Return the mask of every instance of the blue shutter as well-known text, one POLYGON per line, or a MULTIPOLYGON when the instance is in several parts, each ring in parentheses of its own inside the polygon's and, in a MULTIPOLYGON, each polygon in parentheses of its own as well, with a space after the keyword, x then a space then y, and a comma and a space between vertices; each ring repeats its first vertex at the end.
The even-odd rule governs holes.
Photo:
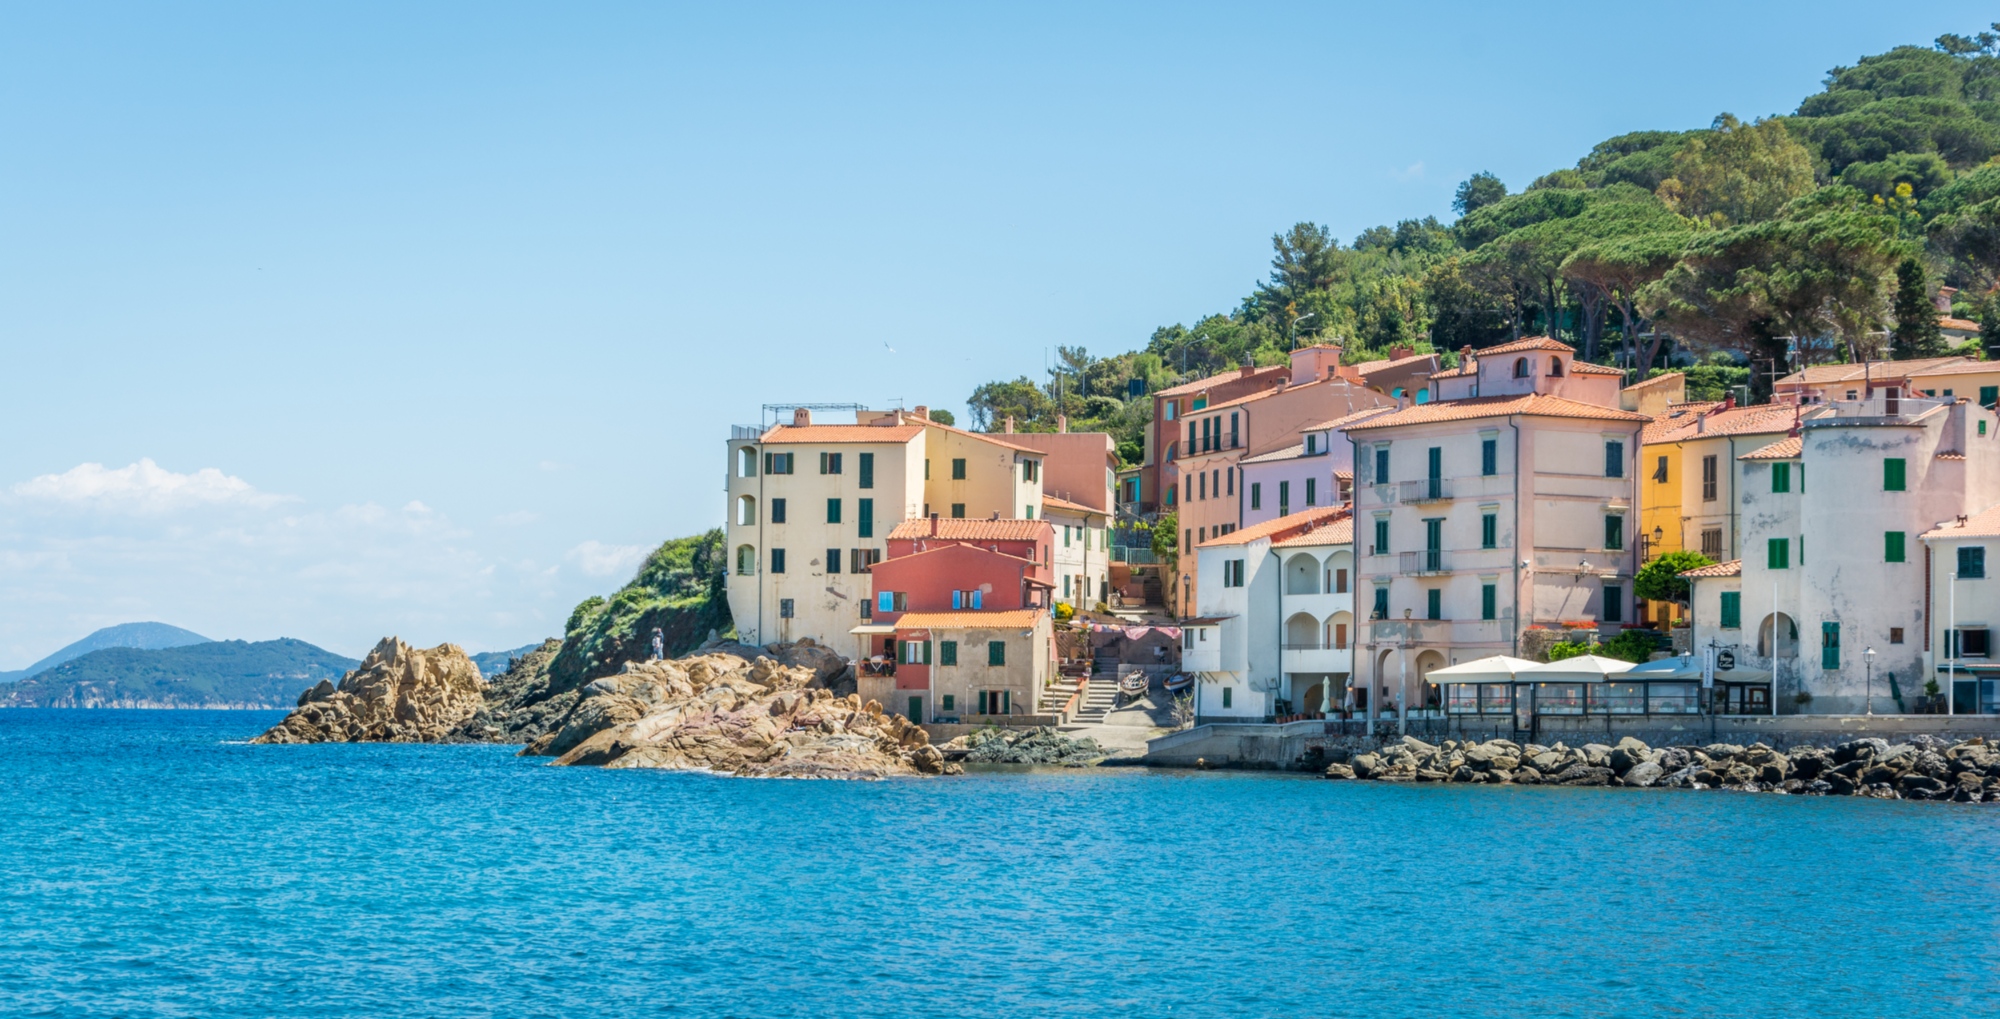
POLYGON ((981 590, 976 589, 972 591, 972 607, 975 611, 981 609, 983 600, 981 590))
POLYGON ((963 592, 955 590, 952 593, 952 609, 958 610, 963 608, 962 601, 962 596, 963 592))
POLYGON ((878 593, 877 606, 879 612, 893 612, 893 592, 887 591, 883 591, 878 593))

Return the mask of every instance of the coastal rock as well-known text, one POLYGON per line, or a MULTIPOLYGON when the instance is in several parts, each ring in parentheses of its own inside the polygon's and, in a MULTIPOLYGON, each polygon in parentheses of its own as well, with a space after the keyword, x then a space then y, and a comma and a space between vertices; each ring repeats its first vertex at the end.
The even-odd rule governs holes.
POLYGON ((1339 763, 1328 764, 1323 776, 1328 779, 1343 780, 1350 780, 1355 778, 1356 774, 1353 768, 1345 764, 1339 763))
POLYGON ((1620 777, 1625 785, 1642 788, 1651 787, 1665 775, 1660 765, 1651 761, 1643 760, 1630 765, 1620 777))
POLYGON ((346 674, 336 687, 323 681, 301 695, 299 706, 282 721, 252 741, 260 744, 338 742, 440 742, 449 739, 453 731, 482 707, 485 684, 477 667, 461 649, 448 643, 428 650, 415 649, 394 637, 387 637, 372 650, 358 668, 346 674))
POLYGON ((1096 764, 1108 755, 1092 738, 1070 739, 1052 728, 1044 726, 1028 730, 981 730, 952 742, 968 749, 965 761, 979 763, 1055 765, 1074 767, 1096 764))

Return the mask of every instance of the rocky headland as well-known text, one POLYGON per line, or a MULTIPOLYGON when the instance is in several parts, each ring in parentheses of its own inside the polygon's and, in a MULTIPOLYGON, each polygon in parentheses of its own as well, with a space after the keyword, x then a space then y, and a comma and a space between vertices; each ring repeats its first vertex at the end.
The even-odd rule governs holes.
POLYGON ((1324 774, 1329 779, 1729 790, 1800 795, 1849 795, 1879 798, 1971 802, 2000 802, 2000 751, 1980 738, 1956 742, 1921 734, 1902 744, 1879 738, 1856 739, 1832 747, 1800 746, 1780 751, 1764 744, 1652 747, 1629 736, 1612 745, 1591 742, 1582 746, 1519 744, 1501 738, 1482 742, 1446 740, 1434 745, 1412 737, 1367 752, 1331 749, 1324 774))
POLYGON ((278 724, 255 739, 253 743, 388 742, 439 742, 449 740, 456 729, 483 705, 486 685, 470 658, 458 646, 446 644, 427 650, 417 650, 394 636, 383 639, 356 668, 343 676, 338 685, 324 679, 299 695, 297 708, 278 724))

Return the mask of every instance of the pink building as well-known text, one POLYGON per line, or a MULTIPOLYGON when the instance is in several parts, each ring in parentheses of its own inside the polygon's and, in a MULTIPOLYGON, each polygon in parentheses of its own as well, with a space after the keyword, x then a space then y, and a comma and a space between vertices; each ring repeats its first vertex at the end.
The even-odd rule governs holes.
POLYGON ((1393 411, 1394 407, 1371 408, 1310 426, 1302 431, 1300 441, 1286 448, 1241 460, 1239 467, 1242 498, 1242 526, 1247 527, 1306 509, 1337 505, 1351 499, 1354 461, 1353 445, 1345 433, 1344 428, 1393 411))

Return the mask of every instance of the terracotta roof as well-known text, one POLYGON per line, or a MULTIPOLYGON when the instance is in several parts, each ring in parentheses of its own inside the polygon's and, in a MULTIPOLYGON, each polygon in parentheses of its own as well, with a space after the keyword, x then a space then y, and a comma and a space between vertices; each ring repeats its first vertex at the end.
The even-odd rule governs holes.
POLYGON ((991 443, 1020 452, 1032 453, 1041 456, 1047 456, 1046 451, 1019 445, 1008 441, 1001 436, 1007 433, 1000 434, 968 431, 934 422, 923 422, 923 426, 991 443))
POLYGON ((1324 378, 1316 378, 1296 385, 1272 386, 1264 390, 1247 394, 1230 400, 1211 404, 1200 411, 1188 411, 1189 414, 1207 413, 1220 409, 1237 406, 1286 392, 1296 391, 1313 386, 1326 384, 1328 380, 1324 378))
POLYGON ((1966 519, 1963 525, 1956 520, 1941 523, 1936 527, 1921 534, 1920 538, 1924 540, 2000 536, 2000 505, 1996 505, 1966 519))
POLYGON ((1460 377, 1477 374, 1476 356, 1470 363, 1462 361, 1459 367, 1436 372, 1431 375, 1432 380, 1460 377))
MULTIPOLYGON (((1239 369, 1216 374, 1156 391, 1154 395, 1171 397, 1180 395, 1198 393, 1215 385, 1243 377, 1239 369)), ((1253 370, 1251 377, 1268 376, 1273 372, 1282 372, 1288 376, 1291 370, 1287 365, 1259 367, 1253 370)))
POLYGON ((1350 470, 1335 470, 1334 475, 1336 478, 1349 480, 1353 480, 1353 472, 1350 470))
POLYGON ((779 425, 767 430, 758 441, 765 443, 906 443, 922 433, 922 425, 907 424, 886 426, 876 425, 779 425))
POLYGON ((1966 455, 1962 452, 1941 452, 1936 454, 1935 459, 1941 460, 1960 461, 1966 460, 1966 455))
POLYGON ((1030 628, 1036 625, 1043 614, 1041 609, 1020 609, 1014 610, 979 611, 911 612, 901 615, 893 625, 898 630, 924 629, 1023 628, 1030 628))
POLYGON ((1385 413, 1393 412, 1396 408, 1392 405, 1367 408, 1333 419, 1301 427, 1298 432, 1318 431, 1343 428, 1352 423, 1385 413))
POLYGON ((1801 458, 1802 450, 1802 437, 1792 436, 1764 446, 1738 457, 1739 460, 1784 460, 1801 458))
POLYGON ((1417 354, 1398 359, 1384 359, 1365 362, 1355 365, 1355 369, 1365 375, 1438 358, 1436 354, 1417 354))
POLYGON ((999 520, 939 517, 937 521, 937 534, 931 534, 931 519, 919 517, 902 521, 889 531, 887 538, 893 540, 907 540, 933 537, 952 541, 1037 540, 1044 536, 1042 529, 1049 526, 1046 521, 1005 518, 999 520))
POLYGON ((1940 316, 1937 323, 1940 329, 1970 332, 1980 332, 1980 324, 1969 320, 1945 316, 1940 316))
POLYGON ((1285 547, 1339 545, 1352 544, 1354 536, 1354 519, 1350 515, 1296 535, 1272 541, 1272 547, 1285 547))
POLYGON ((1105 516, 1109 515, 1106 511, 1097 509, 1049 495, 1044 494, 1043 501, 1045 508, 1051 508, 1072 513, 1105 516))
POLYGON ((1303 532, 1308 526, 1319 527, 1350 515, 1350 508, 1344 504, 1310 509, 1239 529, 1230 533, 1199 543, 1201 548, 1244 544, 1269 537, 1275 540, 1291 536, 1294 531, 1303 532))
POLYGON ((1778 386, 1825 385, 1849 381, 1862 381, 1865 373, 1870 381, 1905 378, 1913 374, 1930 372, 1944 366, 1964 363, 1969 359, 1959 356, 1942 358, 1920 359, 1901 361, 1876 361, 1861 363, 1848 363, 1811 366, 1780 379, 1774 384, 1778 386))
POLYGON ((1948 364, 1935 368, 1911 373, 1912 376, 1944 376, 1966 374, 2000 373, 2000 362, 1980 361, 1968 361, 1961 364, 1948 364))
POLYGON ((1675 412, 1657 417, 1642 435, 1642 445, 1665 442, 1695 441, 1700 439, 1740 435, 1777 433, 1789 430, 1797 416, 1794 405, 1760 405, 1702 412, 1675 412))
MULTIPOLYGON (((1249 464, 1273 462, 1302 457, 1305 455, 1305 444, 1301 442, 1284 448, 1256 456, 1242 459, 1240 464, 1249 464)), ((1313 454, 1316 457, 1324 455, 1324 450, 1313 454)))
POLYGON ((1522 352, 1533 350, 1554 350, 1563 352, 1574 353, 1574 347, 1560 342, 1546 336, 1529 337, 1496 346, 1474 351, 1474 357, 1522 352))
POLYGON ((1481 397, 1430 403, 1409 408, 1348 427, 1351 432, 1391 427, 1519 415, 1631 422, 1645 422, 1650 420, 1649 416, 1542 394, 1527 394, 1518 396, 1481 397))
POLYGON ((1683 429, 1689 426, 1700 411, 1719 405, 1718 403, 1670 405, 1666 413, 1654 417, 1641 433, 1641 444, 1645 445, 1676 440, 1683 429))
POLYGON ((914 539, 928 543, 929 547, 903 555, 883 559, 878 565, 899 563, 926 556, 932 556, 956 549, 968 549, 980 555, 1036 566, 1042 565, 1039 560, 997 551, 987 546, 966 540, 931 539, 926 537, 914 539))
POLYGON ((1677 575, 1686 578, 1706 578, 1740 576, 1742 571, 1742 561, 1739 559, 1681 572, 1677 575))
POLYGON ((1668 383, 1676 378, 1685 377, 1683 372, 1668 372, 1624 387, 1626 391, 1636 390, 1660 384, 1668 383))
POLYGON ((1615 367, 1577 360, 1571 363, 1571 372, 1577 374, 1610 375, 1621 377, 1625 374, 1623 370, 1615 367))

